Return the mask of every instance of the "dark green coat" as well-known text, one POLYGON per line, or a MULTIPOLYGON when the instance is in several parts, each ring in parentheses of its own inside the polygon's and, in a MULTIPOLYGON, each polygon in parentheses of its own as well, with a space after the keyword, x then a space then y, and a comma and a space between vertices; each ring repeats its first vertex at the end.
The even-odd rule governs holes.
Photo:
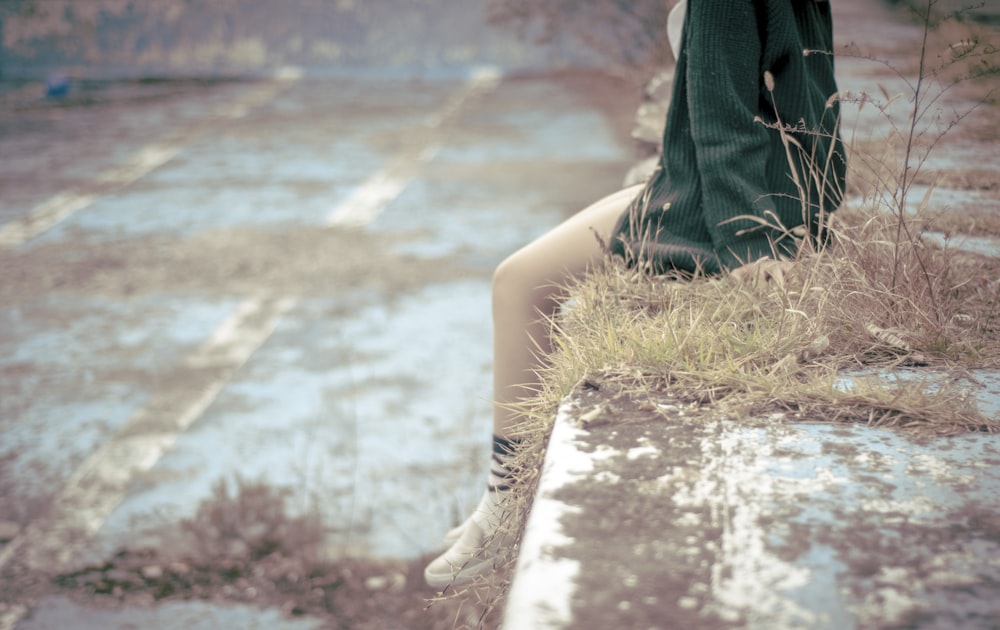
POLYGON ((611 251, 658 274, 673 269, 717 273, 766 256, 794 254, 798 246, 795 232, 819 235, 822 215, 835 210, 843 194, 845 161, 837 127, 840 115, 834 71, 832 24, 829 2, 810 0, 689 0, 659 165, 643 190, 619 220, 611 239, 611 251), (778 127, 784 125, 789 143, 788 152, 778 127), (755 217, 767 223, 744 218, 732 220, 740 215, 755 217), (797 173, 802 186, 796 186, 792 173, 797 173))

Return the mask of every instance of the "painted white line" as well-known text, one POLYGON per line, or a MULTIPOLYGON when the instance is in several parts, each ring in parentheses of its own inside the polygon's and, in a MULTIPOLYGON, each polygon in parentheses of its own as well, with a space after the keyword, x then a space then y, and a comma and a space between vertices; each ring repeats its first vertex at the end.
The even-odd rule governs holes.
POLYGON ((272 75, 273 81, 261 84, 246 92, 234 101, 219 108, 213 115, 224 118, 237 119, 244 117, 249 111, 271 100, 304 76, 304 72, 301 68, 293 66, 278 68, 272 75))
MULTIPOLYGON (((75 213, 88 207, 101 198, 115 193, 162 166, 175 157, 185 145, 198 137, 203 127, 197 124, 191 129, 187 130, 176 137, 151 144, 141 149, 122 165, 108 170, 98 175, 91 186, 81 189, 60 192, 31 210, 24 216, 0 226, 0 249, 16 247, 36 237, 60 223, 75 213)), ((244 117, 248 112, 274 98, 302 76, 301 71, 290 68, 279 70, 275 75, 275 80, 257 86, 243 93, 231 102, 220 106, 209 115, 209 119, 238 119, 244 117)))
POLYGON ((74 213, 88 206, 96 200, 97 195, 80 192, 63 192, 56 195, 33 209, 25 216, 7 223, 0 228, 0 248, 14 247, 31 239, 52 227, 74 213))
POLYGON ((259 297, 246 300, 220 325, 209 339, 194 353, 187 359, 187 365, 194 367, 215 367, 242 364, 264 340, 271 335, 279 320, 274 314, 282 315, 293 307, 296 300, 292 298, 282 298, 278 299, 259 297))
POLYGON ((387 205, 399 196, 415 175, 420 164, 430 162, 440 149, 437 144, 424 147, 416 157, 404 156, 398 158, 372 175, 361 185, 331 213, 327 221, 327 226, 334 227, 361 228, 371 223, 387 205))
POLYGON ((7 609, 0 613, 0 630, 13 630, 19 621, 25 617, 29 611, 26 605, 18 604, 8 604, 7 609))
POLYGON ((99 191, 67 191, 58 194, 31 210, 26 216, 8 223, 0 227, 0 248, 14 247, 35 237, 61 222, 76 212, 89 206, 102 196, 116 191, 134 182, 169 161, 180 151, 181 145, 177 143, 156 143, 142 149, 123 165, 109 170, 99 175, 95 180, 99 191))
MULTIPOLYGON (((435 140, 431 139, 417 151, 401 154, 371 176, 359 186, 343 201, 329 213, 326 223, 329 227, 362 228, 374 221, 383 210, 400 195, 416 174, 421 164, 431 161, 440 149, 440 144, 435 140)), ((472 97, 495 89, 503 76, 495 67, 483 67, 475 70, 463 87, 450 97, 441 108, 427 119, 427 128, 434 130, 456 115, 464 104, 472 97)))
POLYGON ((296 298, 253 298, 244 302, 189 359, 189 364, 201 366, 206 373, 204 381, 193 378, 182 384, 165 385, 153 393, 145 406, 137 411, 117 435, 86 459, 55 498, 48 513, 30 524, 0 552, 0 571, 16 556, 29 567, 52 572, 66 569, 79 551, 100 528, 114 509, 126 497, 129 485, 136 476, 150 469, 174 443, 178 435, 192 425, 214 401, 233 375, 270 336, 280 320, 296 303, 296 298))
POLYGON ((432 127, 438 127, 456 114, 468 99, 483 93, 491 91, 498 86, 502 78, 502 73, 498 68, 491 66, 483 66, 473 70, 468 81, 463 88, 454 94, 436 114, 429 119, 428 125, 432 127))
POLYGON ((96 181, 100 184, 117 189, 133 183, 145 175, 165 164, 176 156, 182 146, 179 141, 165 143, 156 143, 146 146, 138 152, 124 165, 107 171, 99 176, 96 181))
POLYGON ((288 82, 262 84, 245 93, 241 97, 230 103, 226 104, 215 110, 214 115, 221 118, 236 119, 242 118, 253 109, 265 103, 287 88, 288 82))

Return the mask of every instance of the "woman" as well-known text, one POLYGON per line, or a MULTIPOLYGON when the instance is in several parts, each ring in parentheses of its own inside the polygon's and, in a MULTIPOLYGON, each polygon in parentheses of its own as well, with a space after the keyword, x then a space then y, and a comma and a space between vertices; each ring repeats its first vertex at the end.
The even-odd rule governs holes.
POLYGON ((487 492, 469 519, 445 537, 451 548, 428 565, 424 576, 433 588, 464 584, 492 569, 492 553, 483 546, 504 519, 502 504, 508 494, 509 462, 515 447, 514 428, 523 420, 510 404, 530 396, 536 387, 539 357, 551 348, 544 317, 554 313, 563 297, 558 288, 600 261, 605 252, 593 232, 601 235, 613 254, 650 273, 678 271, 699 275, 761 276, 780 280, 803 239, 822 244, 823 215, 837 208, 844 187, 845 161, 838 134, 839 107, 836 98, 830 4, 824 0, 692 0, 686 9, 660 164, 645 185, 622 190, 591 205, 500 263, 493 277, 494 352, 494 446, 487 492))

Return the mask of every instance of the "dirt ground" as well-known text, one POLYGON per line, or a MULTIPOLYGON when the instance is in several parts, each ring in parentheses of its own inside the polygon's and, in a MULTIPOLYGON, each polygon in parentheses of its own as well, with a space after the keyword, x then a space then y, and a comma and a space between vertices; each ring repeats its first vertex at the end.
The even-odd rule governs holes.
MULTIPOLYGON (((355 558, 326 559, 323 549, 324 529, 318 518, 309 516, 288 517, 283 503, 288 493, 260 483, 241 483, 232 493, 222 484, 211 500, 202 504, 195 518, 184 522, 169 552, 152 548, 122 549, 108 559, 53 576, 30 571, 18 563, 9 564, 0 578, 4 585, 4 601, 33 602, 50 595, 63 595, 88 608, 113 609, 126 607, 140 610, 170 601, 200 600, 218 604, 240 604, 280 610, 287 618, 324 619, 323 628, 435 630, 497 626, 500 607, 486 603, 487 592, 466 591, 459 596, 440 595, 424 584, 423 569, 431 555, 410 560, 355 558)), ((7 606, 0 602, 0 616, 7 606)))

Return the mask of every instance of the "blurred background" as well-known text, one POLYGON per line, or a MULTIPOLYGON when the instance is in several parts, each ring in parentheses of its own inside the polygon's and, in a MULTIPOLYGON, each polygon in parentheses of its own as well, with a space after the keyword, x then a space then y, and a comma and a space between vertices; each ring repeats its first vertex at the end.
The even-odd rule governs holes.
POLYGON ((458 72, 474 64, 494 64, 509 70, 543 70, 571 66, 601 67, 649 63, 662 51, 661 30, 668 2, 576 2, 560 0, 542 6, 522 0, 474 0, 459 3, 442 0, 391 1, 331 0, 294 0, 279 3, 266 0, 215 0, 206 3, 187 0, 4 0, 0 13, 2 21, 2 73, 6 78, 29 78, 55 71, 86 78, 173 77, 255 75, 292 65, 320 75, 360 72, 381 74, 434 76, 458 72))
MULTIPOLYGON (((670 2, 477 0, 3 0, 0 4, 0 581, 0 627, 105 627, 181 623, 94 609, 100 601, 147 606, 155 601, 211 597, 327 613, 338 591, 315 562, 347 558, 403 563, 386 579, 375 565, 353 571, 364 594, 393 592, 411 613, 423 609, 422 562, 441 547, 441 536, 474 506, 484 487, 490 434, 490 276, 498 261, 567 216, 618 187, 637 156, 648 154, 630 135, 645 81, 669 61, 663 30, 670 2), (191 571, 204 572, 207 592, 196 593, 191 571), (299 582, 284 578, 311 571, 320 586, 299 582)), ((231 617, 215 625, 249 627, 231 617)))

